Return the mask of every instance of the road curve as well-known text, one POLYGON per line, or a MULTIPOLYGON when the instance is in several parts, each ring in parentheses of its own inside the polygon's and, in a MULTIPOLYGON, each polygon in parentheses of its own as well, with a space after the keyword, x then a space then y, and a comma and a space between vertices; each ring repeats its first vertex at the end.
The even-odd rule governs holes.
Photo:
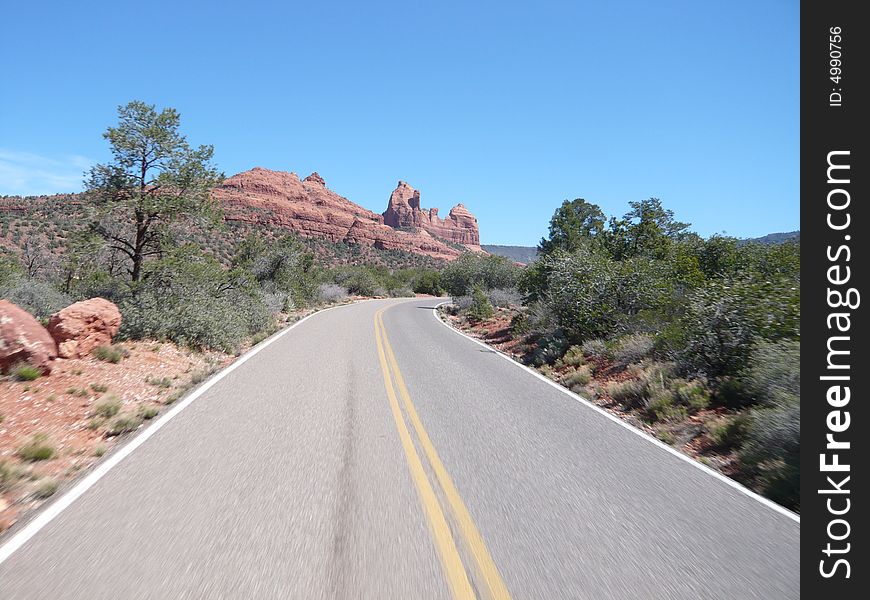
POLYGON ((211 386, 0 564, 0 596, 5 600, 39 598, 390 598, 775 599, 799 597, 799 523, 654 444, 438 322, 431 312, 436 299, 368 301, 319 313, 278 338, 211 386))

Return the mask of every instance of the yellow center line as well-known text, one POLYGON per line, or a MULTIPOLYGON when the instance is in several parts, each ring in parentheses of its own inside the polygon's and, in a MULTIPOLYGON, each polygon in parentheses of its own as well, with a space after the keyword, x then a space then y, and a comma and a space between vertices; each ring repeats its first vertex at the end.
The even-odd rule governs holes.
POLYGON ((469 550, 476 562, 478 571, 485 584, 488 597, 494 600, 510 600, 510 595, 494 561, 465 504, 436 451, 434 446, 419 417, 411 399, 397 363, 384 326, 382 314, 386 309, 382 309, 375 316, 376 323, 380 326, 382 339, 390 365, 406 410, 420 442, 444 493, 459 529, 469 550))
POLYGON ((392 412, 413 480, 416 485, 420 499, 423 505, 448 584, 454 598, 458 600, 475 599, 475 595, 463 565, 456 545, 434 489, 426 476, 422 462, 414 446, 410 432, 405 423, 390 376, 388 364, 385 356, 381 332, 377 321, 385 308, 378 311, 375 316, 375 329, 378 352, 386 389, 392 412))

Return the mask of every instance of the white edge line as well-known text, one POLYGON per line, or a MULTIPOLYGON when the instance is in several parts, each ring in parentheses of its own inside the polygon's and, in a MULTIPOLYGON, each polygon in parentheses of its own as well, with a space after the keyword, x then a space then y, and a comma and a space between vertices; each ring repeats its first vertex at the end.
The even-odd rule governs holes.
POLYGON ((432 311, 436 320, 455 333, 491 351, 512 364, 522 369, 584 405, 673 455, 721 481, 775 511, 800 524, 800 516, 786 508, 756 493, 734 480, 697 461, 610 413, 599 406, 582 397, 527 366, 518 362, 506 354, 470 336, 446 322, 438 314, 437 309, 450 301, 444 301, 435 306, 432 311))
POLYGON ((110 471, 194 401, 227 376, 262 350, 270 345, 313 316, 335 309, 367 301, 361 300, 315 311, 258 344, 227 367, 218 372, 188 396, 177 404, 159 419, 147 427, 105 460, 67 492, 40 512, 35 518, 0 547, 0 565, 6 560, 110 471))

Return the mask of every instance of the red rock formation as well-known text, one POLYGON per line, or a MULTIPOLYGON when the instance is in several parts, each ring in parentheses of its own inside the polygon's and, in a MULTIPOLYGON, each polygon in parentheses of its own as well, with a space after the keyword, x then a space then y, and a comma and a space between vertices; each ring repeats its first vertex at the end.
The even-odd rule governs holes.
POLYGON ((461 204, 454 206, 449 213, 447 219, 439 219, 437 207, 427 211, 421 208, 419 192, 403 181, 399 181, 396 189, 391 194, 387 209, 383 214, 384 224, 399 228, 420 228, 434 236, 454 243, 463 245, 472 250, 481 251, 479 243, 479 232, 476 218, 461 204))
POLYGON ((111 343, 113 336, 119 331, 121 320, 121 313, 114 303, 99 297, 75 303, 50 316, 47 330, 57 344, 59 356, 63 358, 83 358, 98 346, 111 343))
POLYGON ((328 189, 321 175, 313 173, 301 181, 296 174, 257 168, 227 178, 213 193, 213 197, 222 205, 226 219, 257 224, 269 224, 290 230, 304 236, 324 238, 334 242, 345 242, 416 253, 449 260, 456 258, 460 254, 458 250, 434 238, 425 231, 410 232, 399 231, 385 224, 383 217, 356 204, 328 189))
POLYGON ((6 372, 17 363, 26 363, 38 368, 46 375, 50 373, 52 368, 52 362, 57 356, 57 349, 54 341, 46 329, 30 314, 16 305, 6 300, 0 300, 0 372, 6 372))

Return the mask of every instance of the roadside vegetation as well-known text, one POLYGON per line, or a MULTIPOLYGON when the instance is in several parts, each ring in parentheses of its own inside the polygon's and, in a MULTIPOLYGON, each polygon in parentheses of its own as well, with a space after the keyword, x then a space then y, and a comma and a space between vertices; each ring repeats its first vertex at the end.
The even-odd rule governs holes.
POLYGON ((799 378, 800 259, 798 242, 764 245, 716 235, 706 240, 693 233, 656 199, 633 202, 624 217, 607 219, 598 206, 579 199, 565 202, 553 215, 548 236, 540 242, 539 259, 524 269, 493 257, 466 256, 441 271, 442 285, 454 297, 451 309, 462 325, 537 368, 550 377, 784 505, 799 510, 800 383, 799 378))

